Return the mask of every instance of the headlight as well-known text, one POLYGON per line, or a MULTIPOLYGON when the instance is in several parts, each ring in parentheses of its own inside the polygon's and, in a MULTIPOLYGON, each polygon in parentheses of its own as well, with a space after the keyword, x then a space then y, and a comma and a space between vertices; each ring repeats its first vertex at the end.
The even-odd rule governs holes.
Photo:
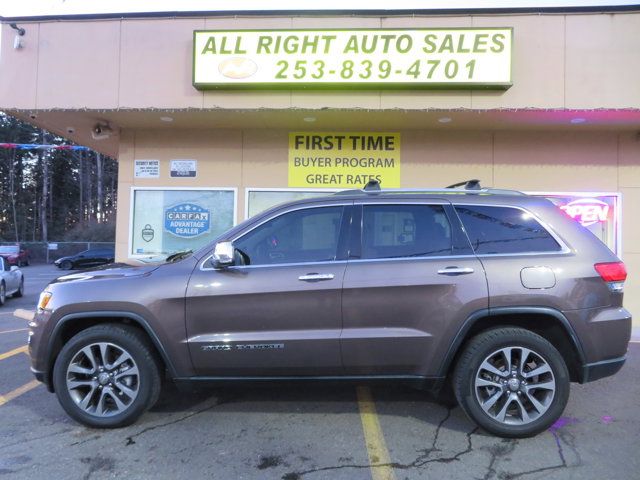
POLYGON ((39 311, 45 310, 52 296, 52 293, 47 291, 43 291, 40 295, 37 307, 39 311))

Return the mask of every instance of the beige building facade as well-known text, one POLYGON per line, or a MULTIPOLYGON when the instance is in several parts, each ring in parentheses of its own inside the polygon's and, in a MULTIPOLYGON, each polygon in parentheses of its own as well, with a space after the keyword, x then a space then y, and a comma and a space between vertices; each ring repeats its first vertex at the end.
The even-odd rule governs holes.
POLYGON ((240 221, 269 203, 334 187, 326 183, 303 187, 292 181, 291 138, 297 132, 312 135, 391 132, 399 141, 395 150, 400 187, 440 187, 471 178, 481 179, 483 185, 556 195, 566 200, 612 198, 603 238, 627 264, 626 305, 640 320, 640 137, 640 12, 454 15, 233 16, 19 21, 25 32, 16 48, 16 31, 6 23, 1 24, 0 65, 0 109, 118 159, 119 177, 116 255, 121 260, 144 256, 156 250, 177 249, 181 237, 190 246, 190 232, 172 236, 169 248, 158 243, 171 229, 166 214, 207 201, 213 206, 205 225, 196 226, 193 235, 204 241, 199 228, 214 237, 216 230, 240 221), (352 85, 347 88, 292 88, 197 89, 192 85, 194 31, 260 30, 401 29, 472 29, 512 27, 511 87, 506 89, 409 87, 404 89, 352 85), (154 207, 162 218, 154 225, 154 207))

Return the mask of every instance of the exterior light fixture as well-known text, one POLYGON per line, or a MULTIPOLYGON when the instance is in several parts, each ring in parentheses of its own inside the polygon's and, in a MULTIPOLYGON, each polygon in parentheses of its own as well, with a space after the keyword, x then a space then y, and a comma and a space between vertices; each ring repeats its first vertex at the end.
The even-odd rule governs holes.
POLYGON ((25 34, 26 32, 24 28, 19 27, 14 23, 10 23, 9 25, 12 29, 16 30, 17 33, 14 39, 14 49, 18 50, 24 47, 24 44, 22 38, 25 34))
POLYGON ((440 117, 442 118, 438 118, 438 122, 444 124, 452 122, 452 118, 450 117, 440 117))
POLYGON ((316 117, 304 117, 303 119, 305 122, 312 123, 316 121, 316 117))
POLYGON ((167 116, 161 116, 160 119, 161 121, 166 122, 172 122, 174 120, 173 117, 167 116))
POLYGON ((581 124, 586 122, 586 120, 587 119, 578 117, 579 118, 572 118, 570 121, 571 124, 581 124))

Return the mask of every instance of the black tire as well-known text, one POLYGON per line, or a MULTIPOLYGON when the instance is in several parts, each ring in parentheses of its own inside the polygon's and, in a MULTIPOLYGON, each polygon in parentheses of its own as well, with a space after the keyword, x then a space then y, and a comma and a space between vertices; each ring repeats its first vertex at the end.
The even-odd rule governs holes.
MULTIPOLYGON (((124 325, 102 324, 87 329, 77 334, 64 345, 55 362, 53 374, 53 385, 59 401, 64 410, 75 420, 89 427, 102 428, 114 428, 126 426, 132 424, 147 410, 157 402, 161 390, 160 364, 147 337, 135 327, 124 325), (98 343, 108 343, 126 352, 132 359, 138 370, 138 375, 136 380, 137 396, 124 408, 109 416, 92 413, 82 408, 72 396, 67 385, 68 369, 73 359, 80 355, 83 348, 98 343)), ((95 382, 97 392, 91 395, 100 397, 97 388, 103 389, 99 382, 95 382)), ((104 385, 105 391, 109 385, 104 385)))
POLYGON ((73 266, 72 262, 68 260, 63 260, 65 261, 61 262, 60 267, 62 270, 71 270, 73 266))
POLYGON ((28 257, 25 261, 24 265, 26 266, 30 266, 30 260, 28 257))
POLYGON ((24 293, 24 277, 22 277, 20 282, 19 289, 12 295, 14 298, 18 298, 23 297, 24 293))
POLYGON ((517 438, 534 436, 550 427, 561 415, 568 401, 570 386, 569 374, 563 357, 553 345, 541 336, 525 329, 513 327, 505 327, 486 331, 471 339, 466 345, 457 362, 452 379, 454 392, 461 407, 468 417, 489 432, 502 437, 517 438), (511 365, 515 370, 508 369, 504 366, 497 369, 511 370, 512 374, 501 376, 488 374, 488 370, 480 367, 486 359, 490 363, 501 357, 506 365, 506 355, 500 356, 500 349, 510 349, 511 365), (548 367, 546 372, 529 378, 519 375, 519 362, 518 355, 525 356, 525 348, 532 352, 526 359, 530 360, 524 368, 528 376, 531 368, 540 371, 539 366, 548 367), (491 386, 476 387, 476 378, 490 379, 493 384, 501 384, 500 388, 491 386), (536 383, 548 385, 555 381, 553 393, 550 389, 533 389, 536 383), (542 412, 529 400, 532 396, 537 401, 542 399, 539 405, 547 409, 542 412), (484 405, 492 405, 485 413, 479 397, 486 395, 484 405), (507 411, 507 416, 500 422, 500 413, 496 410, 507 411), (498 399, 491 401, 494 396, 498 399))
POLYGON ((2 306, 5 304, 6 300, 6 286, 4 282, 0 282, 0 306, 2 306))
POLYGON ((24 265, 22 260, 18 260, 17 263, 17 265, 20 269, 20 267, 24 267, 22 266, 24 265))

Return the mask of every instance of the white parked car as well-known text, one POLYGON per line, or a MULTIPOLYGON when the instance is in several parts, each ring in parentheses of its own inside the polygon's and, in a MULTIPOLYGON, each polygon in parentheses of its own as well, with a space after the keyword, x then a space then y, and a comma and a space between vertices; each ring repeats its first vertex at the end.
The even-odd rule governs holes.
POLYGON ((6 258, 0 257, 0 306, 4 305, 7 296, 11 295, 14 297, 22 297, 24 293, 24 278, 23 274, 17 266, 10 266, 6 258))

